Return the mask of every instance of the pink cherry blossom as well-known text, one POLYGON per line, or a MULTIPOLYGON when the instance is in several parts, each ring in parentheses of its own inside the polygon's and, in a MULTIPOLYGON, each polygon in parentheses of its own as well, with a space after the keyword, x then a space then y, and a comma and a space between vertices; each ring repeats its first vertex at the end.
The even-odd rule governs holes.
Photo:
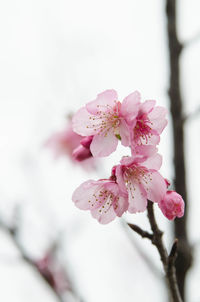
POLYGON ((41 274, 43 276, 44 276, 47 281, 56 292, 61 294, 62 293, 67 292, 65 291, 70 290, 70 284, 67 276, 63 268, 59 262, 55 260, 55 255, 53 249, 50 249, 44 256, 44 257, 34 262, 38 270, 41 274))
POLYGON ((72 154, 75 148, 76 148, 79 146, 80 142, 83 138, 83 137, 74 132, 72 128, 72 124, 73 123, 69 122, 65 129, 59 132, 55 133, 50 137, 46 143, 46 146, 51 147, 54 151, 56 157, 61 156, 68 156, 72 159, 73 159, 72 154))
POLYGON ((162 159, 160 155, 156 153, 150 157, 143 156, 123 157, 121 161, 121 164, 116 167, 116 171, 114 168, 114 173, 116 173, 117 183, 119 184, 120 190, 124 193, 128 192, 128 203, 129 201, 128 211, 131 213, 142 212, 146 210, 147 204, 147 199, 148 199, 154 202, 160 202, 165 194, 166 190, 166 184, 164 179, 158 171, 162 163, 162 159))
POLYGON ((98 220, 102 224, 106 224, 114 220, 116 216, 121 217, 123 213, 127 210, 128 207, 127 194, 121 194, 118 186, 114 180, 110 179, 102 179, 97 181, 91 180, 86 181, 77 188, 73 194, 72 199, 77 207, 83 210, 90 210, 93 217, 98 220))
POLYGON ((97 165, 96 164, 96 159, 93 158, 90 149, 90 145, 93 137, 92 136, 84 137, 74 132, 72 128, 72 123, 73 122, 69 121, 65 129, 52 135, 47 141, 45 145, 48 147, 51 147, 54 151, 56 157, 65 156, 69 157, 73 163, 79 163, 84 169, 88 170, 92 169, 96 169, 97 165))
POLYGON ((184 202, 181 196, 181 195, 174 191, 167 191, 165 195, 161 201, 158 204, 161 210, 165 217, 166 217, 170 220, 174 220, 177 217, 181 218, 184 214, 184 202))
POLYGON ((114 90, 107 90, 97 95, 99 96, 93 101, 89 102, 86 106, 81 108, 75 115, 73 119, 73 128, 75 132, 81 135, 86 136, 94 135, 90 148, 91 152, 94 157, 101 157, 109 155, 116 150, 118 144, 118 140, 121 140, 122 145, 126 146, 130 146, 130 131, 128 123, 132 123, 137 114, 139 106, 140 96, 138 92, 135 92, 126 97, 121 104, 118 100, 117 92, 114 90))
POLYGON ((143 103, 140 103, 139 109, 136 118, 133 122, 131 126, 131 133, 132 153, 134 154, 139 153, 138 148, 138 146, 145 145, 156 145, 159 143, 160 139, 160 135, 167 124, 167 121, 165 117, 167 112, 168 111, 164 108, 159 106, 155 106, 156 101, 152 100, 148 100, 143 103))

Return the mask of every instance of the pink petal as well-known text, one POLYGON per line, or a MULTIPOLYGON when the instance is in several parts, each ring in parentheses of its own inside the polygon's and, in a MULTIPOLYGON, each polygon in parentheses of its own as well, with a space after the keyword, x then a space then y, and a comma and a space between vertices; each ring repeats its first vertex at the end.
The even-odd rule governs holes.
POLYGON ((75 132, 83 136, 88 136, 93 135, 96 133, 95 129, 95 125, 98 125, 99 123, 100 122, 96 119, 94 120, 89 118, 92 116, 88 113, 88 112, 85 107, 82 107, 73 117, 72 121, 73 129, 75 132))
POLYGON ((154 134, 149 138, 148 139, 148 144, 153 145, 158 145, 160 141, 160 136, 158 135, 154 135, 154 134))
POLYGON ((121 142, 123 146, 130 146, 130 130, 128 126, 124 120, 121 120, 121 122, 119 128, 119 133, 121 138, 121 142))
POLYGON ((91 152, 94 157, 102 157, 110 155, 110 154, 116 150, 118 142, 118 140, 112 130, 111 128, 108 132, 104 133, 98 134, 94 136, 91 144, 90 147, 91 152))
POLYGON ((154 100, 148 100, 146 101, 140 105, 139 114, 140 115, 145 114, 143 113, 148 113, 152 110, 156 103, 156 101, 154 100))
POLYGON ((162 156, 159 154, 158 153, 154 154, 151 158, 150 156, 146 161, 144 161, 142 165, 143 165, 149 169, 159 170, 162 164, 162 156))
POLYGON ((123 176, 122 166, 121 165, 117 165, 119 166, 116 166, 115 174, 116 176, 117 182, 119 186, 120 191, 124 194, 127 194, 127 190, 125 184, 123 176))
POLYGON ((88 180, 79 186, 74 192, 72 196, 72 199, 76 206, 80 209, 85 210, 94 209, 100 206, 99 200, 98 202, 93 194, 97 194, 97 192, 101 189, 101 185, 99 183, 92 180, 88 180))
POLYGON ((145 182, 143 178, 141 178, 142 185, 144 188, 147 194, 147 198, 153 202, 160 202, 165 194, 166 192, 166 184, 164 179, 159 172, 155 171, 152 170, 149 177, 147 175, 147 180, 146 178, 145 182))
POLYGON ((98 111, 107 111, 109 107, 114 107, 118 98, 117 92, 114 90, 107 90, 97 95, 97 98, 93 101, 90 102, 86 104, 86 107, 89 113, 96 115, 98 111))
POLYGON ((121 217, 125 211, 126 212, 128 209, 128 199, 127 197, 129 196, 125 197, 119 196, 119 200, 117 202, 117 207, 114 206, 114 209, 118 217, 121 217))
POLYGON ((136 117, 138 113, 140 101, 141 97, 139 92, 137 90, 129 95, 123 100, 120 111, 121 116, 123 116, 129 124, 130 123, 136 118, 136 117))
POLYGON ((167 109, 163 107, 159 106, 156 106, 149 114, 148 116, 150 120, 152 123, 152 129, 154 129, 159 133, 157 134, 161 134, 163 130, 167 124, 168 123, 165 117, 167 113, 167 109))
POLYGON ((114 210, 113 206, 108 207, 110 208, 102 208, 102 207, 97 209, 91 210, 91 213, 94 218, 98 220, 98 222, 102 224, 106 224, 114 220, 116 216, 116 214, 114 210))
POLYGON ((137 162, 137 157, 135 156, 129 157, 131 156, 123 156, 120 162, 122 165, 127 165, 125 166, 130 165, 135 162, 135 159, 137 162))
POLYGON ((128 186, 128 188, 129 204, 128 211, 131 213, 141 212, 145 211, 145 210, 147 206, 147 198, 145 192, 142 187, 140 187, 137 183, 133 182, 128 186))
POLYGON ((132 146, 133 155, 137 154, 140 155, 144 156, 145 157, 151 157, 157 152, 157 148, 155 146, 151 145, 143 145, 139 146, 137 145, 133 147, 132 146))

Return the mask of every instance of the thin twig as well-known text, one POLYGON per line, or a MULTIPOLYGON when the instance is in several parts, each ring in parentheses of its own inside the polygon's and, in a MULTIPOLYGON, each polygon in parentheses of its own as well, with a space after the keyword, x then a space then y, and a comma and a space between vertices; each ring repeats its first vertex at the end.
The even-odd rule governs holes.
POLYGON ((171 288, 173 293, 178 293, 180 299, 181 299, 180 292, 179 292, 177 280, 176 275, 175 262, 177 255, 178 238, 177 240, 176 238, 172 246, 170 253, 168 257, 168 261, 167 274, 170 285, 171 288))
POLYGON ((178 239, 175 239, 170 252, 168 259, 169 259, 168 262, 168 268, 173 265, 174 265, 177 255, 178 239))
POLYGON ((153 209, 153 203, 150 201, 148 201, 147 212, 148 210, 148 217, 153 234, 153 237, 152 242, 157 248, 160 255, 161 260, 163 264, 165 271, 167 267, 167 251, 162 241, 163 232, 159 229, 156 221, 153 209))
POLYGON ((168 288, 172 299, 173 299, 173 302, 182 302, 182 301, 178 287, 177 283, 175 265, 174 267, 174 263, 177 247, 177 241, 176 239, 173 245, 169 257, 163 242, 162 237, 163 233, 159 228, 156 221, 153 208, 153 203, 150 201, 148 201, 147 212, 148 210, 148 216, 151 227, 153 233, 153 237, 152 242, 156 247, 160 255, 161 260, 163 264, 164 270, 165 271, 168 288))
POLYGON ((134 224, 128 223, 128 226, 143 238, 147 238, 151 240, 151 242, 153 238, 153 234, 150 233, 141 229, 140 227, 134 224))
MULTIPOLYGON (((144 250, 138 243, 132 235, 130 231, 130 229, 134 230, 135 229, 130 228, 130 224, 127 225, 127 223, 125 220, 121 219, 122 225, 124 228, 128 237, 141 258, 143 259, 150 271, 155 277, 159 279, 163 279, 164 277, 164 275, 162 271, 160 271, 148 255, 144 250)), ((138 228, 140 229, 139 226, 138 228)))
POLYGON ((139 227, 135 225, 129 224, 128 224, 130 228, 142 237, 144 238, 148 238, 157 249, 159 253, 161 261, 163 265, 164 270, 168 288, 171 297, 173 302, 182 302, 182 301, 177 283, 175 265, 174 265, 177 253, 177 246, 178 240, 176 239, 173 244, 172 248, 169 255, 168 254, 162 239, 163 233, 158 227, 154 213, 153 206, 153 202, 149 201, 148 200, 147 210, 148 214, 148 218, 151 226, 152 234, 143 230, 139 227))

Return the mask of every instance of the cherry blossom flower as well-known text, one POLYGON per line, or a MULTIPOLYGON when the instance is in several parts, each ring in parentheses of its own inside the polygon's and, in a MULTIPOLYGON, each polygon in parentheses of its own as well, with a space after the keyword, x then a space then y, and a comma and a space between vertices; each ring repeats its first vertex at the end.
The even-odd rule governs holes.
POLYGON ((167 112, 167 110, 163 107, 159 106, 155 106, 156 102, 156 101, 152 100, 148 100, 143 103, 140 103, 140 104, 137 115, 133 122, 131 126, 131 141, 132 153, 134 154, 139 153, 138 148, 138 146, 145 145, 156 145, 159 143, 160 139, 160 135, 167 124, 167 121, 165 117, 167 112))
POLYGON ((90 102, 83 107, 74 115, 73 120, 73 130, 77 133, 83 136, 94 136, 92 142, 90 146, 90 150, 94 157, 101 157, 109 155, 116 150, 119 140, 121 140, 122 145, 126 146, 130 146, 130 131, 128 123, 132 123, 138 112, 140 97, 139 93, 137 91, 131 94, 123 100, 122 104, 118 100, 117 92, 114 90, 107 90, 97 95, 96 99, 90 102))
POLYGON ((161 201, 158 204, 161 210, 165 217, 169 219, 169 220, 173 220, 177 217, 181 218, 184 214, 184 202, 181 196, 181 195, 174 191, 167 191, 165 195, 161 201))
POLYGON ((84 137, 74 132, 72 128, 72 123, 70 120, 69 122, 65 129, 52 135, 47 141, 45 145, 48 147, 51 147, 54 151, 56 157, 65 156, 69 157, 72 162, 75 163, 79 163, 85 170, 96 169, 97 166, 96 163, 97 160, 93 158, 90 149, 90 145, 92 141, 93 136, 84 137))
POLYGON ((72 128, 72 124, 73 123, 69 122, 65 129, 59 132, 55 133, 47 140, 46 145, 46 146, 51 147, 54 151, 56 157, 63 156, 68 156, 73 160, 72 154, 75 148, 76 148, 79 146, 80 142, 83 138, 83 137, 74 132, 72 128))
POLYGON ((128 206, 127 193, 120 194, 119 187, 115 181, 111 179, 102 179, 97 181, 89 180, 80 185, 73 193, 72 199, 77 207, 83 210, 90 210, 93 217, 98 220, 102 224, 106 224, 114 220, 116 216, 121 217, 123 213, 127 210, 128 206))
POLYGON ((36 261, 35 264, 37 268, 41 274, 55 291, 60 294, 70 290, 71 288, 66 274, 61 265, 58 261, 55 261, 55 256, 52 249, 48 251, 44 257, 36 261))
POLYGON ((154 202, 160 202, 164 196, 166 191, 166 185, 165 180, 158 171, 162 163, 162 157, 157 153, 149 157, 144 156, 122 157, 121 164, 116 167, 116 176, 120 189, 124 193, 128 192, 128 203, 129 201, 128 211, 131 213, 142 212, 146 210, 147 204, 147 199, 148 199, 154 202))

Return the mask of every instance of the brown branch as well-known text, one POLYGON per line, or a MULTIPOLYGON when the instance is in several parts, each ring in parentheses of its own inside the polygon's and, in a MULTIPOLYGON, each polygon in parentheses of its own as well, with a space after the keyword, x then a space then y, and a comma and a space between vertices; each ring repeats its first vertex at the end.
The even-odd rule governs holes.
POLYGON ((153 208, 153 203, 150 201, 148 201, 147 212, 148 210, 148 216, 151 227, 153 233, 153 237, 152 242, 156 247, 159 253, 163 266, 165 273, 166 278, 169 291, 171 297, 173 302, 182 302, 182 301, 179 290, 177 285, 176 274, 174 263, 176 253, 177 245, 177 241, 175 240, 169 256, 163 242, 162 237, 163 233, 159 228, 156 221, 153 208))
POLYGON ((178 238, 177 240, 176 238, 172 246, 170 253, 168 257, 168 262, 167 271, 168 279, 170 283, 170 287, 172 288, 172 292, 177 293, 178 293, 180 301, 181 301, 181 298, 180 293, 178 287, 177 279, 176 277, 175 262, 177 255, 178 238))
MULTIPOLYGON (((121 219, 122 225, 124 228, 128 237, 141 258, 142 258, 148 267, 151 273, 156 277, 160 279, 161 279, 164 277, 163 273, 159 270, 151 259, 141 246, 135 241, 133 236, 129 236, 131 235, 130 229, 134 230, 135 232, 135 229, 130 227, 130 224, 127 225, 127 223, 125 220, 121 219)), ((140 230, 142 229, 138 227, 140 230)), ((140 234, 136 232, 136 233, 140 235, 140 234)), ((151 235, 150 232, 149 234, 151 235)), ((149 236, 148 237, 150 240, 149 236)), ((143 238, 145 238, 144 236, 143 238)))
POLYGON ((173 244, 168 258, 169 258, 168 264, 168 268, 173 265, 174 265, 176 257, 177 257, 177 253, 178 239, 175 239, 173 244))
POLYGON ((174 220, 174 229, 175 237, 179 238, 178 254, 179 256, 177 259, 176 264, 177 278, 182 298, 185 300, 185 282, 187 273, 192 263, 192 253, 188 239, 187 226, 187 218, 188 210, 187 206, 188 204, 187 193, 184 151, 184 128, 183 103, 180 86, 180 72, 179 61, 181 52, 183 47, 179 41, 177 36, 176 25, 177 16, 176 15, 177 0, 166 0, 167 33, 168 37, 170 71, 170 82, 169 89, 170 107, 172 116, 173 138, 173 144, 175 176, 175 188, 178 193, 181 194, 185 202, 185 214, 183 218, 174 220))
POLYGON ((137 225, 128 223, 128 225, 129 227, 143 238, 147 238, 151 240, 152 242, 153 236, 154 235, 148 232, 143 230, 138 226, 137 225))
POLYGON ((150 233, 141 229, 141 228, 136 225, 128 223, 129 227, 143 238, 148 238, 157 249, 164 269, 166 281, 168 288, 170 296, 173 302, 182 302, 182 301, 179 290, 176 277, 175 261, 177 254, 177 247, 178 241, 176 238, 175 240, 172 247, 169 256, 168 254, 162 239, 163 233, 159 228, 156 221, 155 214, 154 216, 153 203, 150 201, 148 201, 147 209, 149 222, 151 227, 152 233, 150 233))
POLYGON ((153 237, 152 242, 156 247, 157 248, 160 255, 160 257, 164 267, 165 272, 166 271, 167 265, 167 251, 163 244, 162 239, 163 233, 158 227, 154 214, 153 207, 153 203, 150 201, 148 201, 147 209, 148 213, 148 217, 153 234, 153 237))

